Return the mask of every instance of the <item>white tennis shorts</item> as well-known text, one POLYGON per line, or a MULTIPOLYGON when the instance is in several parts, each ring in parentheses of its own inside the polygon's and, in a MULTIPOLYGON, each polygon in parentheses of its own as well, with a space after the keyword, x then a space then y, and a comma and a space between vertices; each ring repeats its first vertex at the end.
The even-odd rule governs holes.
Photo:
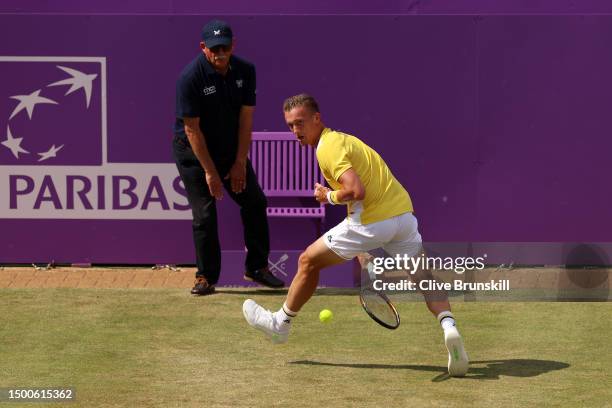
POLYGON ((324 241, 328 248, 344 259, 350 260, 361 253, 376 249, 381 248, 390 256, 401 255, 414 256, 422 252, 422 238, 418 231, 418 222, 412 213, 408 212, 382 221, 364 225, 347 218, 323 235, 324 241))

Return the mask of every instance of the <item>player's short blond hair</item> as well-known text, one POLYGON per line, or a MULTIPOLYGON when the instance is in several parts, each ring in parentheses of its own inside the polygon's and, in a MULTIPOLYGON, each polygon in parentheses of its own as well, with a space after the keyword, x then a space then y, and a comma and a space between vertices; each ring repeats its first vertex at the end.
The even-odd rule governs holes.
POLYGON ((284 101, 283 108, 284 112, 288 112, 297 107, 306 107, 314 113, 319 112, 319 107, 317 101, 311 96, 307 94, 303 93, 298 95, 292 96, 288 98, 284 101))

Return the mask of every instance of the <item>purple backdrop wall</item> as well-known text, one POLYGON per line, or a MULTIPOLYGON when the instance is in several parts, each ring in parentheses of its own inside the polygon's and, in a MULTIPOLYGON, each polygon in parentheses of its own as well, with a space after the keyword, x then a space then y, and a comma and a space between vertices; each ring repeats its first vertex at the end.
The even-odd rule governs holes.
MULTIPOLYGON (((608 136, 612 128, 607 111, 612 101, 612 57, 608 51, 612 33, 612 16, 246 16, 224 16, 234 27, 237 38, 237 53, 255 62, 258 69, 258 105, 255 124, 256 131, 285 131, 279 105, 286 96, 307 90, 319 98, 327 125, 356 134, 379 151, 411 193, 426 241, 610 241, 612 222, 609 212, 612 195, 607 176, 612 169, 608 154, 612 145, 608 136)), ((115 163, 169 163, 174 101, 174 81, 179 71, 197 52, 199 31, 207 16, 134 16, 0 15, 0 56, 105 56, 108 70, 108 160, 115 163)), ((193 254, 188 220, 40 220, 1 219, 0 262, 35 262, 156 263, 192 263, 193 254)), ((301 249, 315 237, 315 224, 305 220, 272 220, 272 246, 276 249, 301 249)), ((221 238, 224 249, 240 250, 243 245, 236 205, 225 199, 220 208, 223 219, 221 238)), ((84 11, 74 2, 62 2, 63 8, 42 10, 43 3, 18 3, 34 11, 84 11)), ((192 10, 196 3, 173 1, 147 12, 192 10)), ((333 224, 342 217, 342 209, 333 208, 326 222, 333 224)), ((95 12, 114 12, 124 3, 110 3, 95 12)), ((602 11, 605 3, 592 1, 587 6, 602 11)), ((389 12, 405 6, 410 2, 397 2, 389 12)), ((545 10, 557 3, 538 2, 545 10)), ((0 103, 15 105, 3 94, 0 103)), ((437 3, 420 3, 421 10, 437 3)), ((485 7, 485 2, 473 2, 474 7, 485 7)))
POLYGON ((0 6, 0 12, 9 13, 40 13, 97 14, 101 13, 118 14, 245 14, 255 15, 276 14, 395 14, 521 14, 568 14, 591 13, 612 13, 612 4, 606 0, 463 0, 396 0, 380 2, 374 2, 366 0, 336 0, 332 1, 312 0, 307 2, 296 0, 263 0, 259 1, 239 0, 212 1, 188 0, 123 1, 119 0, 109 0, 105 1, 57 0, 51 2, 44 0, 4 0, 0 6))

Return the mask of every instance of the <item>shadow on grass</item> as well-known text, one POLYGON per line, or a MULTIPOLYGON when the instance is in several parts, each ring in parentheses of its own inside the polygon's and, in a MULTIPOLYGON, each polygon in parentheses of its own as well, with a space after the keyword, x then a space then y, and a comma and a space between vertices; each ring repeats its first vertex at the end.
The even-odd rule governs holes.
MULTIPOLYGON (((568 368, 569 364, 562 362, 546 360, 526 359, 510 359, 508 360, 497 360, 471 361, 468 373, 464 378, 466 379, 489 380, 498 380, 501 376, 524 377, 533 377, 553 371, 568 368)), ((404 369, 440 373, 431 380, 434 382, 440 382, 450 379, 447 371, 447 367, 422 365, 403 365, 381 364, 370 364, 330 363, 307 360, 291 361, 289 364, 293 364, 325 366, 355 368, 374 369, 404 369)))

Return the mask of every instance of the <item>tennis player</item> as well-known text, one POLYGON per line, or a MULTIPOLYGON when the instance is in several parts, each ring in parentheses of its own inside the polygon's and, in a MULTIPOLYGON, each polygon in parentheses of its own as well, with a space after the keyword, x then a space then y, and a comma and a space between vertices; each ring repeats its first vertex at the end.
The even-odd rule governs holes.
MULTIPOLYGON (((314 194, 317 201, 333 205, 346 205, 349 213, 344 220, 310 245, 299 257, 297 273, 292 282, 283 306, 275 313, 268 311, 249 298, 243 304, 244 316, 250 325, 262 331, 276 344, 287 342, 292 321, 306 302, 311 298, 318 284, 320 269, 350 260, 361 253, 381 248, 390 256, 416 256, 422 253, 422 242, 409 194, 393 175, 379 154, 356 137, 327 128, 322 121, 318 105, 312 96, 302 94, 287 98, 283 106, 285 121, 302 145, 316 146, 316 155, 323 175, 332 189, 316 184, 314 194)), ((468 369, 468 358, 445 292, 431 291, 423 293, 427 306, 440 323, 444 332, 445 344, 449 353, 448 368, 450 376, 464 376, 468 369)), ((434 278, 428 270, 421 270, 412 275, 414 281, 434 278)))

